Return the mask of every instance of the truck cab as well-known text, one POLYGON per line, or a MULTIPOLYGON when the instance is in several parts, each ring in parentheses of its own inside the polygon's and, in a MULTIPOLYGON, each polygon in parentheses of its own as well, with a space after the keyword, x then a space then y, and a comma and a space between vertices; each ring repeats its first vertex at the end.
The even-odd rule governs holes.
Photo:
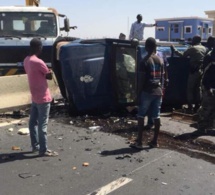
MULTIPOLYGON (((42 58, 48 66, 51 66, 51 52, 52 46, 58 36, 60 36, 61 30, 66 28, 60 28, 60 23, 59 16, 66 16, 58 14, 56 10, 52 8, 43 7, 27 6, 10 6, 8 7, 0 7, 0 64, 0 76, 19 74, 23 73, 22 64, 24 58, 28 55, 29 49, 29 44, 30 40, 34 37, 39 37, 43 44, 43 52, 40 58, 42 58)), ((64 23, 68 27, 70 24, 64 23)))

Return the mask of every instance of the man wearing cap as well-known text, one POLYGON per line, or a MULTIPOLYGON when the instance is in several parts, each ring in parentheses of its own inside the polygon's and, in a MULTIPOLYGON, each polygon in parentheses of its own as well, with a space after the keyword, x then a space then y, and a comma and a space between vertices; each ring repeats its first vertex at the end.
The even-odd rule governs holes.
POLYGON ((136 18, 137 18, 137 21, 132 24, 131 26, 129 38, 130 40, 134 39, 138 39, 140 41, 144 39, 144 28, 147 27, 152 27, 157 25, 155 24, 150 24, 142 23, 142 15, 140 14, 138 14, 136 18))
POLYGON ((30 115, 29 124, 30 135, 32 150, 33 153, 39 151, 39 156, 54 156, 59 155, 55 152, 47 149, 47 128, 49 116, 50 109, 50 105, 52 98, 48 86, 47 79, 50 80, 52 79, 52 74, 44 62, 44 61, 38 58, 42 50, 42 44, 41 40, 37 38, 33 38, 30 42, 30 52, 28 56, 24 60, 24 68, 27 74, 29 86, 31 94, 32 100, 30 115))

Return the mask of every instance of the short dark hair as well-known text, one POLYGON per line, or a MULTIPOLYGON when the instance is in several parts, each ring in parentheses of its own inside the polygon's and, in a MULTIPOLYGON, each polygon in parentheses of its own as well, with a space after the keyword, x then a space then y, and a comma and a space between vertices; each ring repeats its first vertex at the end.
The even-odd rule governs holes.
POLYGON ((137 18, 141 17, 142 19, 142 16, 143 15, 139 14, 135 17, 137 18))
POLYGON ((37 55, 41 53, 42 49, 42 41, 38 38, 33 38, 30 42, 30 55, 35 55, 36 54, 37 55))
POLYGON ((124 33, 120 33, 119 38, 120 39, 124 38, 125 40, 126 36, 124 33))
POLYGON ((215 43, 215 37, 213 36, 209 36, 207 40, 207 46, 210 47, 214 47, 215 43))
POLYGON ((42 41, 38 38, 33 38, 30 42, 30 47, 35 49, 38 48, 42 47, 42 41))
POLYGON ((119 37, 120 36, 127 36, 123 33, 120 33, 119 37))
POLYGON ((149 39, 148 37, 145 43, 145 46, 146 50, 151 52, 155 50, 157 45, 156 41, 153 37, 149 37, 149 39))
POLYGON ((197 35, 193 37, 192 42, 193 44, 197 44, 201 43, 201 37, 198 35, 197 35))

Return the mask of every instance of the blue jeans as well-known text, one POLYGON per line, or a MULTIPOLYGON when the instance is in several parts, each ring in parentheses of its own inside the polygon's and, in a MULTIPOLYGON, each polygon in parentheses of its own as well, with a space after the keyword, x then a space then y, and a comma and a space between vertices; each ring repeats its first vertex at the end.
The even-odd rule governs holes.
POLYGON ((50 103, 37 104, 33 102, 32 102, 30 114, 29 126, 30 134, 32 149, 34 150, 39 149, 39 153, 43 153, 47 151, 47 128, 49 116, 50 108, 50 103))
POLYGON ((148 117, 147 121, 147 125, 152 126, 154 125, 154 120, 151 115, 151 109, 149 108, 147 115, 147 119, 148 117))
POLYGON ((162 101, 162 96, 160 95, 161 96, 156 95, 152 95, 143 91, 141 94, 140 104, 139 107, 137 116, 141 118, 143 118, 148 114, 150 114, 150 118, 153 119, 161 118, 160 117, 160 112, 162 101))

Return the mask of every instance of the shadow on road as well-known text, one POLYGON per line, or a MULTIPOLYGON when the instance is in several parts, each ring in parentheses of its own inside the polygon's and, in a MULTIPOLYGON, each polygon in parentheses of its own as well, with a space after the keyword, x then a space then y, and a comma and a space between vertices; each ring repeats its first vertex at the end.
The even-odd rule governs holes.
POLYGON ((207 132, 202 132, 196 131, 189 133, 185 133, 174 137, 175 139, 186 140, 195 139, 201 136, 215 136, 215 131, 213 130, 207 130, 207 132))
POLYGON ((30 151, 28 152, 16 152, 10 153, 0 154, 0 164, 3 163, 5 163, 18 160, 32 159, 40 157, 38 156, 40 155, 30 152, 30 151))
POLYGON ((133 148, 127 147, 129 148, 124 148, 113 150, 106 150, 101 152, 101 155, 104 156, 117 155, 132 154, 137 153, 144 150, 147 151, 149 151, 151 148, 148 146, 145 147, 144 146, 142 150, 138 150, 133 148))

